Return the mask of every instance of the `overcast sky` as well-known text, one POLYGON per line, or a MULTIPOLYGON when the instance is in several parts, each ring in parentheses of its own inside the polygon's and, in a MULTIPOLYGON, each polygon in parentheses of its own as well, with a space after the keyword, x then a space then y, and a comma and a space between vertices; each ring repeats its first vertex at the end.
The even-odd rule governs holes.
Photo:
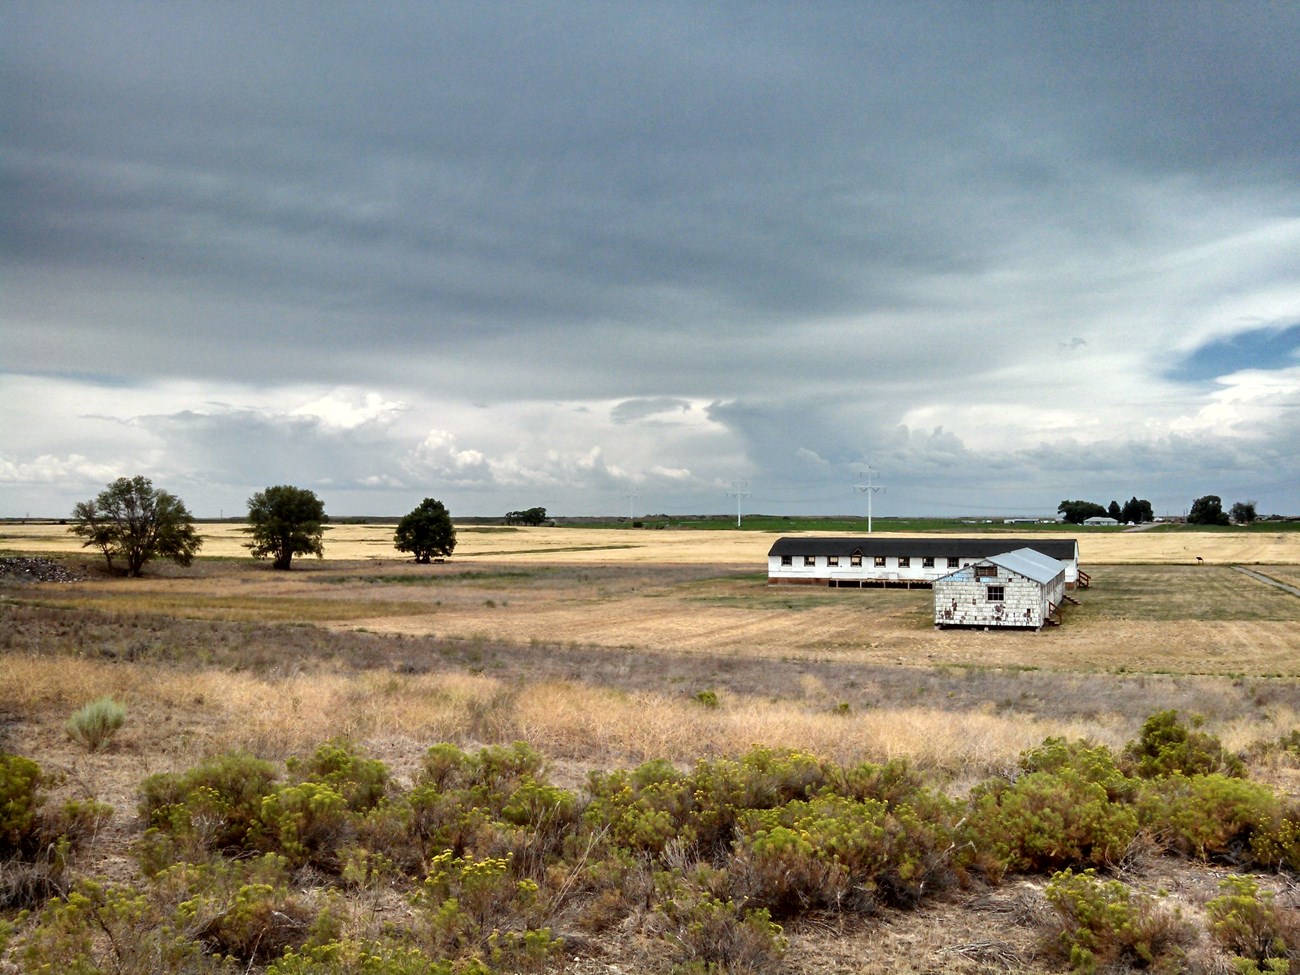
POLYGON ((285 482, 317 490, 331 514, 401 514, 431 495, 461 516, 543 505, 555 514, 735 511, 781 514, 866 512, 859 475, 873 469, 875 514, 1053 514, 1061 499, 1150 499, 1158 514, 1183 512, 1198 495, 1257 501, 1261 512, 1300 513, 1300 5, 1289 3, 454 2, 449 3, 6 2, 0 13, 0 515, 63 515, 118 476, 146 474, 201 516, 241 514, 252 491, 285 482))

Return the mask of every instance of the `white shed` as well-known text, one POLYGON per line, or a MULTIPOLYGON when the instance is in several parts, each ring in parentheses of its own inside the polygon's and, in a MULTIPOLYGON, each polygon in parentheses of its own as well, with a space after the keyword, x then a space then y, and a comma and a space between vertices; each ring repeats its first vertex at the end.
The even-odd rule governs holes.
POLYGON ((1032 549, 1024 548, 1010 552, 991 556, 944 575, 933 583, 935 627, 990 627, 1036 629, 1060 623, 1060 606, 1065 596, 1066 564, 1032 549))

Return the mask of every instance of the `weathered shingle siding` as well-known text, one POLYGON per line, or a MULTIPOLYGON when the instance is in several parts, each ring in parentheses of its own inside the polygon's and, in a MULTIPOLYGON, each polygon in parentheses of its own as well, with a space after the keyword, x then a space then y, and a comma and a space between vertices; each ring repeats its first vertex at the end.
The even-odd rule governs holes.
POLYGON ((934 583, 934 601, 935 623, 939 626, 1011 627, 1041 628, 1047 622, 1051 604, 1059 605, 1065 588, 1063 572, 1049 583, 1041 583, 1002 568, 996 577, 977 578, 973 565, 948 574, 934 583), (989 585, 1002 586, 1004 597, 1001 602, 988 600, 989 585))

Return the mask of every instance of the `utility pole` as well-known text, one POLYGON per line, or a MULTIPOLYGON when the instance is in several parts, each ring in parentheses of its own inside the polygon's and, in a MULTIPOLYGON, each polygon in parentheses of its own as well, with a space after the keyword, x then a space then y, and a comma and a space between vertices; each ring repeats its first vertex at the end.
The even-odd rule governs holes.
POLYGON ((629 521, 635 520, 634 507, 636 501, 639 500, 639 494, 635 493, 623 494, 624 500, 629 501, 629 521))
POLYGON ((751 492, 747 490, 743 490, 747 485, 747 481, 732 481, 732 491, 727 492, 729 496, 734 496, 736 499, 737 509, 736 528, 741 527, 741 498, 749 496, 751 492))
POLYGON ((871 482, 876 474, 869 466, 865 471, 860 474, 860 479, 866 482, 855 486, 856 491, 866 493, 868 502, 868 533, 872 533, 872 501, 874 493, 883 490, 882 486, 875 485, 871 482))

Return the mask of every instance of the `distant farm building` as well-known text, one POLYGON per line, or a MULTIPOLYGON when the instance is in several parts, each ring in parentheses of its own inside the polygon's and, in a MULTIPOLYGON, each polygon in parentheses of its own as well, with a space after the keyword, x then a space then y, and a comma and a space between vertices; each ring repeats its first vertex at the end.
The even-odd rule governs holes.
POLYGON ((939 628, 958 627, 1038 629, 1048 625, 1060 625, 1060 605, 1066 598, 1066 564, 1028 547, 988 557, 948 573, 933 582, 935 626, 939 628))
POLYGON ((778 539, 769 550, 769 583, 819 585, 834 587, 929 587, 946 574, 984 560, 1021 549, 1029 549, 1063 564, 1065 587, 1088 586, 1090 576, 1080 570, 1078 542, 1073 538, 1048 538, 1038 539, 986 537, 972 538, 939 537, 911 538, 885 534, 860 537, 786 536, 778 539))

